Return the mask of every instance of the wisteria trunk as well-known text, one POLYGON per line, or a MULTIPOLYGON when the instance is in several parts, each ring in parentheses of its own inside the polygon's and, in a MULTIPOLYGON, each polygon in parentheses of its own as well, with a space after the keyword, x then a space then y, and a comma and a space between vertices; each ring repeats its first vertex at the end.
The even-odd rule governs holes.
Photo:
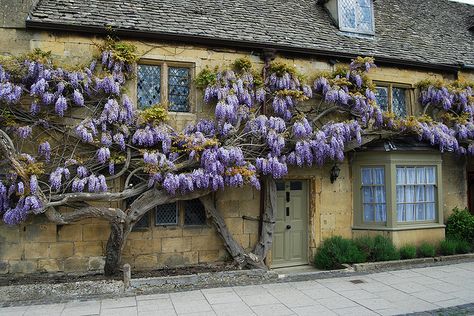
POLYGON ((266 267, 262 260, 256 255, 250 252, 246 252, 244 248, 235 239, 227 227, 224 220, 219 211, 216 207, 214 201, 213 197, 210 195, 205 195, 207 196, 200 197, 200 199, 205 208, 208 215, 211 219, 217 230, 224 242, 226 248, 239 268, 245 268, 245 267, 266 269, 266 267))
POLYGON ((122 250, 126 237, 124 233, 124 223, 111 222, 111 231, 106 247, 106 257, 105 261, 104 272, 106 276, 111 276, 117 274, 120 270, 120 266, 122 250))
POLYGON ((274 227, 275 227, 275 216, 277 204, 277 200, 276 183, 272 177, 267 176, 264 178, 265 186, 265 190, 264 211, 262 215, 262 222, 261 231, 258 244, 255 247, 254 253, 259 257, 262 262, 266 259, 268 252, 272 247, 274 227))

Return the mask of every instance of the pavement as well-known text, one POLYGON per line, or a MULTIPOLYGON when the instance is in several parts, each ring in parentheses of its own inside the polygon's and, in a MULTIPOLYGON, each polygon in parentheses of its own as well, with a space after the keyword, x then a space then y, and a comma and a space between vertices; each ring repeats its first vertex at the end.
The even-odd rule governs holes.
POLYGON ((414 315, 474 315, 474 262, 456 264, 377 273, 347 277, 295 282, 216 288, 166 294, 141 295, 111 299, 101 299, 85 301, 72 301, 66 303, 8 307, 0 308, 0 316, 18 315, 64 315, 68 316, 83 315, 143 316, 154 315, 164 316, 171 315, 268 315, 272 316, 285 315, 395 315, 416 313, 414 315))

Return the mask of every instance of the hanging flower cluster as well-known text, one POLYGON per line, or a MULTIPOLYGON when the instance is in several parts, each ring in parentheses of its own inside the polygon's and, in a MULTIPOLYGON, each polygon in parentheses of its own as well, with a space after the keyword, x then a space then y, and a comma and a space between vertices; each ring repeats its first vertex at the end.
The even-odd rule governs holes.
POLYGON ((359 57, 351 62, 349 68, 342 67, 337 69, 335 73, 327 74, 323 74, 316 79, 314 83, 315 92, 319 93, 327 103, 337 106, 360 118, 361 123, 365 125, 369 123, 370 119, 374 119, 376 124, 380 125, 382 121, 382 115, 381 111, 376 105, 376 101, 374 91, 374 87, 371 83, 366 74, 371 68, 375 67, 373 59, 368 57, 364 58, 359 57))
POLYGON ((430 80, 425 80, 418 83, 417 87, 421 89, 420 102, 423 107, 430 106, 440 108, 446 111, 451 110, 458 112, 465 112, 473 114, 474 100, 474 89, 473 85, 464 82, 456 81, 450 84, 446 84, 439 80, 434 81, 430 80))

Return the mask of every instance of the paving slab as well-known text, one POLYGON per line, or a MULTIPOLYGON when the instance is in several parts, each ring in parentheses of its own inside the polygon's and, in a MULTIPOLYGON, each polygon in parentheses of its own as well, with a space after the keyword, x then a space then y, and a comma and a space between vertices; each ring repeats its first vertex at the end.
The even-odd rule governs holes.
POLYGON ((459 264, 411 269, 318 280, 215 288, 164 294, 152 294, 89 300, 76 300, 65 303, 7 307, 0 307, 0 316, 56 315, 75 316, 97 315, 104 316, 145 316, 158 315, 162 316, 195 315, 250 316, 261 315, 265 316, 292 315, 414 315, 467 315, 474 314, 474 261, 459 264))

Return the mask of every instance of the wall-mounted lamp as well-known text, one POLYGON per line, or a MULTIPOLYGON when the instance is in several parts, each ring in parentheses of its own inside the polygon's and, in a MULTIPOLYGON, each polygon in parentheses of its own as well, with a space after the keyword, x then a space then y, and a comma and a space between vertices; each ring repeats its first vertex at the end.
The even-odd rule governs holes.
POLYGON ((334 182, 339 176, 340 172, 340 168, 339 168, 336 163, 332 168, 330 172, 330 179, 331 183, 335 183, 334 182))

